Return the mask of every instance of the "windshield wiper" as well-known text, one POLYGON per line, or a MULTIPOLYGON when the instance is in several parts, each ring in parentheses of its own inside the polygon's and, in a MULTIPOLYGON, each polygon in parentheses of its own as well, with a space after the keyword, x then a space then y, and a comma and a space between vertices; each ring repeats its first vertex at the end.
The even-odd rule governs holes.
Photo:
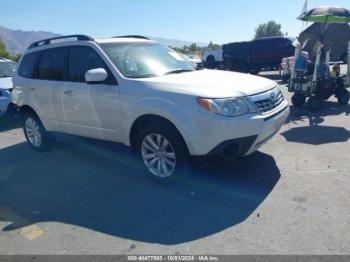
POLYGON ((167 75, 172 74, 176 74, 186 72, 191 72, 195 70, 187 69, 178 69, 176 70, 170 71, 164 74, 164 76, 167 75))

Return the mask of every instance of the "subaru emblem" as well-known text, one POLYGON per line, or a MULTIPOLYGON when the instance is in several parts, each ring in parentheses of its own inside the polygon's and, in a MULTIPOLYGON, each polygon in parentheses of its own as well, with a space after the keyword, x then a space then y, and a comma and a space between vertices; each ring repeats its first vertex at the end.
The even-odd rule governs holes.
POLYGON ((271 93, 270 97, 273 102, 276 98, 276 94, 275 93, 271 93))

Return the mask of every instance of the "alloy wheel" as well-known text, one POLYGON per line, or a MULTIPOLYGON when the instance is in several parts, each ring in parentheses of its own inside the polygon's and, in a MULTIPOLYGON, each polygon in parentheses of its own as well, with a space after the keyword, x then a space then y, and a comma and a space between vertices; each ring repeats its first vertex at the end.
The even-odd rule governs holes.
POLYGON ((174 173, 176 165, 176 157, 175 152, 170 142, 162 135, 153 133, 146 136, 143 140, 141 146, 141 155, 143 159, 144 163, 149 171, 154 175, 161 178, 169 177, 174 173))
POLYGON ((41 135, 39 126, 36 120, 30 117, 26 119, 25 124, 25 129, 29 142, 35 147, 40 147, 42 142, 42 137, 41 135))

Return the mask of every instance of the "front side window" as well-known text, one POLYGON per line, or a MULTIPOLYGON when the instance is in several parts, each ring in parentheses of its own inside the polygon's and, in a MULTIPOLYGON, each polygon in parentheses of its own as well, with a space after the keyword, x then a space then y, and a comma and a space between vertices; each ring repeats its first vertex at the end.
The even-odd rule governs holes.
POLYGON ((193 65, 176 52, 170 49, 155 43, 107 43, 101 45, 104 50, 119 70, 125 77, 132 78, 140 78, 155 77, 165 75, 171 73, 190 71, 194 71, 195 69, 193 65))
POLYGON ((12 62, 0 62, 0 78, 8 77, 12 77, 14 74, 16 67, 16 63, 12 62))
POLYGON ((65 67, 66 53, 66 48, 53 48, 55 49, 51 49, 43 51, 38 67, 38 78, 40 79, 47 80, 64 81, 65 79, 65 71, 66 65, 65 67))
POLYGON ((292 46, 292 42, 288 40, 278 40, 280 41, 275 41, 275 43, 274 44, 276 49, 279 50, 284 50, 291 47, 292 46))
POLYGON ((70 81, 77 82, 85 82, 85 73, 89 70, 99 68, 104 68, 108 72, 109 76, 106 82, 107 84, 113 82, 111 74, 108 69, 106 65, 102 59, 91 47, 83 46, 70 47, 69 64, 69 75, 70 81))

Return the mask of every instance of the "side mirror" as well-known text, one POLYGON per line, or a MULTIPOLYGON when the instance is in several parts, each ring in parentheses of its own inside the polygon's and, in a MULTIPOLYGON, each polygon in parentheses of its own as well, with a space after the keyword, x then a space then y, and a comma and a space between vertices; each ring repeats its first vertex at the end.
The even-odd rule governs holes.
POLYGON ((103 68, 95 68, 97 69, 92 69, 87 71, 85 74, 85 79, 86 83, 91 84, 97 84, 102 82, 106 80, 108 76, 108 75, 107 71, 103 68))

